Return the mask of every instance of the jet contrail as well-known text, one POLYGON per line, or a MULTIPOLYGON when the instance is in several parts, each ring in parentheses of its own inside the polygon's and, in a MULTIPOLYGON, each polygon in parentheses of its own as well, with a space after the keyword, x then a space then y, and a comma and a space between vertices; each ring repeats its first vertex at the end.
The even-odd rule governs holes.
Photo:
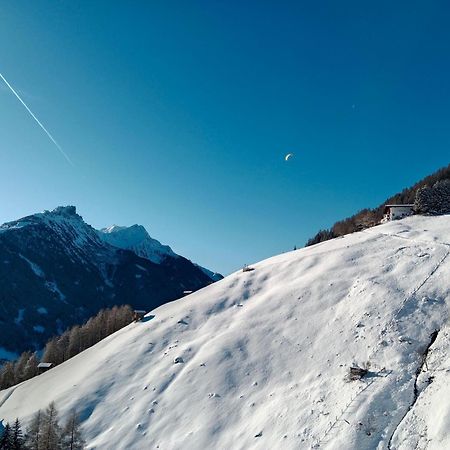
POLYGON ((0 76, 7 86, 22 104, 33 118, 47 135, 61 153, 69 163, 70 165, 75 166, 71 160, 54 138, 51 134, 44 126, 39 120, 25 103, 19 95, 0 72, 0 76))

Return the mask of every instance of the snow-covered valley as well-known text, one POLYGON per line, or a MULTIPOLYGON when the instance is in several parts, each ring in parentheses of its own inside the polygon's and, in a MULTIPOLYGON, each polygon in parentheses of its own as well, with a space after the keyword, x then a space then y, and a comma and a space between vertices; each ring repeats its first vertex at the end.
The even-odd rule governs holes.
POLYGON ((182 299, 161 306, 149 313, 143 321, 132 324, 50 371, 0 393, 0 418, 10 422, 19 416, 26 423, 34 412, 54 400, 63 418, 75 407, 81 414, 83 431, 90 449, 301 449, 318 448, 341 449, 450 449, 450 335, 449 316, 450 286, 450 216, 430 217, 415 216, 271 258, 253 265, 253 271, 235 273, 182 299), (349 367, 367 365, 368 373, 361 381, 347 381, 349 367))

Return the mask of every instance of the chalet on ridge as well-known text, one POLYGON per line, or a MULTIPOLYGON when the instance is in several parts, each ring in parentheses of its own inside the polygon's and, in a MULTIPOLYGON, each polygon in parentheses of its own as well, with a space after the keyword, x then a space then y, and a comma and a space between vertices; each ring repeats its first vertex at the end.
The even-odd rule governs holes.
POLYGON ((414 214, 414 204, 387 204, 384 208, 384 218, 389 221, 402 219, 403 218, 414 214))

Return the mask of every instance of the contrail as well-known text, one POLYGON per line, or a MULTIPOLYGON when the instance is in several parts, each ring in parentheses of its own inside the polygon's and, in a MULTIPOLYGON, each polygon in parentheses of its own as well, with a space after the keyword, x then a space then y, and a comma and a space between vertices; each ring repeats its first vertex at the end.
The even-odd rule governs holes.
POLYGON ((63 155, 70 165, 74 166, 73 162, 53 137, 51 134, 44 126, 39 120, 25 103, 19 95, 0 72, 0 76, 7 86, 22 104, 33 118, 47 135, 50 139, 55 145, 62 155, 63 155))

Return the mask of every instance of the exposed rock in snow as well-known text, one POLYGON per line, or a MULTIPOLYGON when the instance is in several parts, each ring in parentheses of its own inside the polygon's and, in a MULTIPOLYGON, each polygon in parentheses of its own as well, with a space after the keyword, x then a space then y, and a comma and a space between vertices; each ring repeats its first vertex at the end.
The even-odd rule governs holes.
POLYGON ((450 291, 450 216, 436 217, 413 217, 274 257, 254 265, 255 270, 248 273, 237 272, 217 283, 152 311, 153 320, 134 323, 53 369, 10 390, 0 392, 0 418, 11 422, 17 417, 22 417, 25 427, 36 409, 44 409, 53 399, 64 419, 74 407, 81 413, 89 449, 189 449, 209 448, 355 449, 387 449, 414 449, 441 450, 450 447, 450 333, 448 324, 450 291), (360 381, 346 382, 345 377, 353 363, 365 367, 371 367, 360 381), (183 364, 173 364, 176 354, 185 356, 183 364), (430 335, 437 330, 441 330, 430 347, 430 335), (186 325, 177 325, 176 320, 189 317, 186 325), (430 257, 420 258, 416 255, 426 249, 430 257), (399 341, 400 336, 407 337, 409 343, 399 341), (434 301, 421 301, 424 296, 434 301), (354 327, 360 321, 364 327, 354 327))

